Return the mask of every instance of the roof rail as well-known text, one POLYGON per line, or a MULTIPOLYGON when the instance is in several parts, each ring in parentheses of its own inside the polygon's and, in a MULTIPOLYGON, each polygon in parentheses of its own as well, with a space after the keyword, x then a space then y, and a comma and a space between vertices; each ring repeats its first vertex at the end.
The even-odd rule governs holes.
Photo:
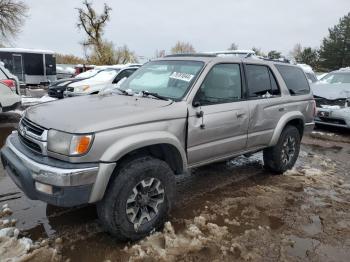
POLYGON ((278 59, 274 59, 263 57, 258 57, 259 59, 267 61, 276 62, 291 64, 290 60, 285 58, 282 59, 284 60, 280 59, 282 60, 278 59))
POLYGON ((177 54, 167 55, 164 57, 185 57, 189 56, 192 57, 217 57, 217 55, 215 54, 198 53, 185 53, 183 54, 177 54))

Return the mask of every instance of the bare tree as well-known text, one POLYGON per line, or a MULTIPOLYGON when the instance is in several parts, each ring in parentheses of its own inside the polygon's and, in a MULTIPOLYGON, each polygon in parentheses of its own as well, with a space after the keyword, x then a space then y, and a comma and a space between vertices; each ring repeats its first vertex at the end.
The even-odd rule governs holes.
POLYGON ((296 60, 298 60, 300 57, 303 50, 303 48, 301 44, 300 43, 296 43, 298 44, 295 44, 293 48, 290 52, 291 53, 289 53, 291 57, 292 57, 296 60))
POLYGON ((82 30, 87 34, 87 39, 82 42, 84 49, 91 48, 95 51, 97 57, 102 58, 102 52, 104 48, 103 38, 102 37, 104 32, 104 28, 107 22, 110 18, 110 11, 112 10, 105 2, 104 7, 102 14, 98 15, 92 6, 92 2, 88 2, 88 0, 83 0, 83 8, 77 8, 79 14, 78 19, 77 27, 82 30))
POLYGON ((138 61, 138 59, 135 53, 129 49, 125 44, 124 46, 120 47, 114 52, 114 56, 115 62, 116 64, 135 63, 139 62, 138 61))
POLYGON ((20 31, 20 29, 24 22, 24 20, 27 16, 28 7, 25 3, 21 1, 11 0, 0 0, 0 33, 1 37, 0 42, 9 42, 13 38, 15 38, 20 31))
POLYGON ((178 41, 175 45, 175 46, 171 48, 171 53, 174 54, 181 54, 190 53, 194 53, 196 52, 194 48, 190 43, 186 42, 184 42, 178 41))
POLYGON ((60 54, 56 54, 56 62, 59 64, 86 64, 86 60, 80 57, 78 57, 74 55, 60 54))

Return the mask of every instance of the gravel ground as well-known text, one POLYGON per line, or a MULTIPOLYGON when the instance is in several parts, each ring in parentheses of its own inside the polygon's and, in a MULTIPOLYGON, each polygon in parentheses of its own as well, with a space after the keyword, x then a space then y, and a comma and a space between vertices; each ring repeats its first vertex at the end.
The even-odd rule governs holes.
MULTIPOLYGON (((4 208, 0 208, 1 228, 16 227, 19 231, 4 232, 0 230, 0 259, 14 257, 20 261, 126 261, 199 261, 203 260, 224 261, 347 261, 350 254, 350 180, 349 172, 350 138, 348 131, 332 129, 319 130, 304 138, 299 159, 294 169, 280 176, 273 175, 263 169, 261 152, 249 157, 239 157, 230 161, 195 169, 188 174, 178 177, 177 182, 178 199, 169 219, 162 232, 157 232, 143 240, 135 243, 118 243, 101 229, 98 223, 94 206, 66 209, 54 207, 41 202, 27 199, 5 174, 0 166, 0 207, 5 204, 12 212, 4 212, 4 208)), ((6 136, 16 127, 19 116, 12 113, 0 114, 0 147, 6 136)))

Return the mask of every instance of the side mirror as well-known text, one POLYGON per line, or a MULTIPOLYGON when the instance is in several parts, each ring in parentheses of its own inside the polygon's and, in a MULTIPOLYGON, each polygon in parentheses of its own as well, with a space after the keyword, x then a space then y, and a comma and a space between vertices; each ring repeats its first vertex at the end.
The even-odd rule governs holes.
POLYGON ((193 102, 193 107, 195 107, 196 108, 201 106, 200 100, 199 102, 198 100, 193 102))

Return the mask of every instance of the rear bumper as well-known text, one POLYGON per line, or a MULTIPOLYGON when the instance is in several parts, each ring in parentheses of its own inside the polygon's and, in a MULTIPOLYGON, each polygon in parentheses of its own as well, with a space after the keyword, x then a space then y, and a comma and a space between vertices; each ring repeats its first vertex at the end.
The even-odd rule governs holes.
POLYGON ((94 166, 84 167, 80 164, 76 164, 76 168, 74 168, 71 163, 67 169, 64 161, 59 167, 55 161, 55 166, 44 164, 33 160, 16 148, 10 139, 15 135, 10 135, 6 142, 5 146, 1 150, 1 160, 5 170, 18 187, 31 199, 36 200, 41 200, 50 204, 58 206, 69 207, 89 203, 90 195, 99 170, 99 165, 94 166), (46 193, 38 190, 38 184, 52 187, 52 193, 46 193))

